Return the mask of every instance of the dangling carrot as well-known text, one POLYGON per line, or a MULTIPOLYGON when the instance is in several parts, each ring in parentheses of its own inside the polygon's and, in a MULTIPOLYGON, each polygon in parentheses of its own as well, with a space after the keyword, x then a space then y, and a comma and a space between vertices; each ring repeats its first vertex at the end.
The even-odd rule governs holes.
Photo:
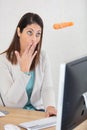
POLYGON ((62 23, 55 23, 53 26, 54 29, 61 29, 66 27, 73 26, 75 24, 72 22, 64 22, 62 23))

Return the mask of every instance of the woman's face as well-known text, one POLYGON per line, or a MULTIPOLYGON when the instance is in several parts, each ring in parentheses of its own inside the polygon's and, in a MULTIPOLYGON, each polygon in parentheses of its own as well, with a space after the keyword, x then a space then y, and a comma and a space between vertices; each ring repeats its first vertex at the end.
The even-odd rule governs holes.
POLYGON ((18 28, 17 32, 19 37, 20 43, 20 50, 21 48, 20 52, 22 54, 28 46, 31 46, 33 44, 37 45, 39 43, 41 36, 41 28, 38 24, 34 23, 34 24, 29 25, 24 28, 22 32, 20 32, 20 28, 18 28))

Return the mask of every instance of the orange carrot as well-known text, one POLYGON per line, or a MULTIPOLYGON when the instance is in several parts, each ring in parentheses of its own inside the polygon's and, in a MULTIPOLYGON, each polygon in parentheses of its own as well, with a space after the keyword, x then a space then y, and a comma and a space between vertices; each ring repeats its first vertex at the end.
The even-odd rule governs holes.
POLYGON ((53 26, 54 29, 61 29, 66 27, 73 26, 75 24, 72 22, 64 22, 62 23, 55 23, 53 26))

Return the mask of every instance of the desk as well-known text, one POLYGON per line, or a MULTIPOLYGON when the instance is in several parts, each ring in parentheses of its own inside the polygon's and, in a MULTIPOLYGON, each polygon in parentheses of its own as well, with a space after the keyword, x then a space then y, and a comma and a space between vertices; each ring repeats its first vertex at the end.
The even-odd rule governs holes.
MULTIPOLYGON (((0 130, 4 130, 4 126, 3 128, 4 125, 9 123, 17 125, 23 122, 31 121, 36 119, 40 119, 45 117, 45 112, 35 111, 26 110, 17 108, 14 109, 14 108, 1 107, 0 105, 0 110, 4 110, 9 112, 10 113, 3 117, 0 117, 0 130)), ((53 127, 45 129, 46 130, 55 130, 55 127, 53 127)), ((21 128, 21 130, 26 130, 22 128, 21 128)))
MULTIPOLYGON (((32 111, 16 108, 15 109, 13 108, 1 107, 0 105, 0 110, 4 110, 9 112, 10 113, 3 117, 0 117, 0 130, 4 130, 4 126, 3 128, 4 125, 9 123, 17 125, 23 122, 31 121, 36 119, 40 119, 45 117, 45 113, 43 112, 36 111, 32 111)), ((73 130, 87 130, 87 121, 84 122, 80 125, 73 130)), ((55 127, 51 127, 51 128, 44 129, 47 130, 56 130, 56 128, 55 127)), ((22 128, 21 128, 21 130, 26 130, 22 128)))

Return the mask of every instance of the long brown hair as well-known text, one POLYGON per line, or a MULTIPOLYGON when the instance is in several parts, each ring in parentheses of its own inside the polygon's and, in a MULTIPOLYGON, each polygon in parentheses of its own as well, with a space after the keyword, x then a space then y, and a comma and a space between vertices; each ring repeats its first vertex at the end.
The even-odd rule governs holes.
POLYGON ((38 62, 39 62, 41 47, 42 43, 43 29, 43 22, 41 18, 38 14, 32 13, 25 13, 27 14, 23 15, 18 24, 16 28, 16 30, 12 41, 8 49, 5 51, 7 55, 6 55, 8 60, 13 64, 17 64, 17 59, 15 54, 15 50, 18 50, 16 51, 20 52, 20 45, 19 38, 17 32, 17 28, 19 27, 20 28, 20 32, 22 32, 24 28, 28 25, 30 25, 34 23, 38 24, 41 28, 41 37, 39 42, 36 47, 37 51, 37 54, 32 63, 30 70, 34 69, 38 62))

